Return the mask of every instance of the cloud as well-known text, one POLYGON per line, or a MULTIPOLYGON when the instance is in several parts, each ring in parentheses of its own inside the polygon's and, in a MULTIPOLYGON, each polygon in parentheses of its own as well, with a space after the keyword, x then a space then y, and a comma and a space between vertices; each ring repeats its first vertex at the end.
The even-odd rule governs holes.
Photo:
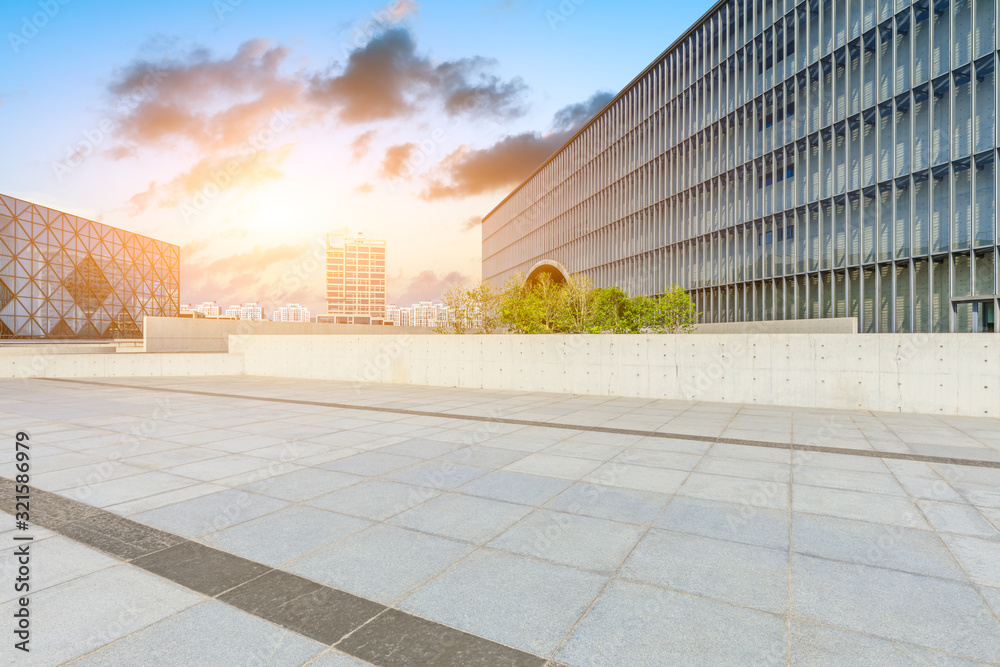
POLYGON ((250 190, 270 181, 279 179, 282 175, 281 165, 290 152, 292 145, 288 144, 275 151, 261 150, 248 155, 224 156, 210 156, 202 159, 186 172, 182 173, 165 183, 151 182, 147 190, 133 196, 129 201, 132 216, 155 207, 175 207, 200 195, 209 199, 225 191, 250 190))
POLYGON ((290 51, 280 46, 271 47, 266 40, 257 39, 244 42, 231 58, 217 58, 204 49, 198 49, 181 59, 156 62, 140 59, 124 69, 108 88, 114 97, 119 115, 111 157, 120 158, 133 155, 143 148, 193 145, 206 152, 228 149, 245 144, 283 109, 294 109, 299 103, 305 83, 279 72, 290 51))
POLYGON ((558 131, 576 131, 606 106, 614 97, 613 92, 599 91, 582 103, 568 105, 556 112, 553 121, 553 130, 558 131))
POLYGON ((420 301, 429 300, 439 300, 446 290, 453 285, 471 283, 471 277, 457 271, 453 271, 440 277, 432 270, 425 270, 408 281, 400 276, 390 282, 389 288, 389 302, 401 306, 409 306, 420 301))
POLYGON ((465 221, 462 226, 463 231, 470 231, 476 229, 481 226, 482 222, 482 216, 472 216, 465 221))
POLYGON ((398 24, 410 16, 416 15, 420 9, 420 4, 414 0, 399 0, 391 4, 382 11, 380 17, 385 16, 384 20, 392 24, 398 24))
POLYGON ((560 147, 570 136, 566 131, 545 135, 530 132, 506 137, 489 148, 470 151, 465 145, 447 156, 441 164, 448 180, 433 180, 420 196, 427 200, 478 195, 519 184, 560 147))
POLYGON ((408 166, 408 162, 414 151, 417 147, 415 143, 404 143, 406 144, 394 145, 387 150, 381 166, 381 175, 385 178, 392 178, 399 177, 408 166))
POLYGON ((312 76, 309 81, 308 97, 315 103, 335 110, 342 122, 351 124, 407 117, 433 99, 439 101, 449 115, 477 114, 483 117, 511 118, 525 113, 521 98, 528 88, 519 77, 506 81, 485 71, 495 62, 481 57, 468 58, 436 64, 417 53, 416 44, 410 32, 402 27, 392 27, 378 34, 365 45, 351 52, 343 69, 338 75, 332 72, 312 76))
POLYGON ((557 111, 553 119, 553 131, 547 134, 528 132, 505 137, 488 148, 473 150, 464 145, 447 156, 439 166, 442 176, 432 180, 421 194, 422 199, 431 200, 478 195, 518 185, 566 143, 576 131, 611 99, 610 93, 598 92, 584 102, 566 106, 557 111))
POLYGON ((354 192, 355 191, 362 194, 369 194, 374 191, 375 188, 373 184, 369 183, 364 183, 359 185, 354 188, 354 192))
POLYGON ((370 130, 363 133, 354 139, 351 144, 352 156, 352 162, 357 163, 368 154, 373 140, 377 134, 375 130, 370 130))
POLYGON ((214 259, 188 259, 186 255, 182 267, 183 302, 217 301, 223 308, 229 305, 257 300, 264 306, 268 317, 273 307, 291 302, 303 303, 315 311, 322 299, 325 247, 319 242, 303 241, 268 247, 256 246, 248 251, 214 259))

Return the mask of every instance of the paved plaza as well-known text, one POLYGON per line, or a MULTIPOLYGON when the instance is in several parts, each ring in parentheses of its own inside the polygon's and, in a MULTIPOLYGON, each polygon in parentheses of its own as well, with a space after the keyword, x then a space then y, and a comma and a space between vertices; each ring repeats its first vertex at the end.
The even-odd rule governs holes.
POLYGON ((1000 665, 1000 419, 813 410, 759 406, 244 377, 156 378, 0 381, 0 420, 7 446, 0 451, 0 509, 13 515, 14 433, 31 435, 31 529, 15 532, 13 516, 0 515, 1 625, 8 656, 16 607, 14 536, 31 535, 31 654, 16 664, 45 665, 512 665, 1000 665))

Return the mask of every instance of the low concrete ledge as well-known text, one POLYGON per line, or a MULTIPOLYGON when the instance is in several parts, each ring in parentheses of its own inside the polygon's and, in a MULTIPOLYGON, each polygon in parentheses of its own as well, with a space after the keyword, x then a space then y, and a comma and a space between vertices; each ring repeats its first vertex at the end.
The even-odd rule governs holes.
POLYGON ((245 355, 245 371, 248 375, 562 393, 931 414, 1000 416, 1000 336, 985 334, 708 334, 694 335, 288 336, 230 337, 230 352, 245 355))
POLYGON ((225 320, 192 318, 144 317, 143 331, 145 352, 224 352, 228 350, 228 336, 285 335, 335 335, 386 334, 387 329, 396 334, 434 334, 433 329, 425 327, 390 327, 374 325, 353 325, 318 323, 287 323, 264 320, 225 320))
POLYGON ((33 356, 0 357, 0 379, 37 378, 97 378, 151 376, 186 376, 243 375, 243 356, 224 353, 189 353, 159 354, 137 353, 120 355, 110 354, 37 354, 33 356))

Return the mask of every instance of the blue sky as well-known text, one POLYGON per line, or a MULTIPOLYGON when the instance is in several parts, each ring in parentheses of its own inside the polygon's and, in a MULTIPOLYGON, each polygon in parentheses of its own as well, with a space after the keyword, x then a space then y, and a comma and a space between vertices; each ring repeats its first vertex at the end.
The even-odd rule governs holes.
POLYGON ((475 219, 490 210, 591 112, 622 88, 708 8, 709 3, 526 0, 349 2, 230 0, 180 0, 168 3, 85 2, 81 0, 6 1, 0 22, 5 38, 0 50, 0 191, 182 245, 182 301, 293 300, 322 310, 323 272, 311 260, 327 232, 358 231, 389 241, 390 299, 402 304, 438 296, 449 283, 479 279, 480 235, 475 219), (306 276, 292 288, 279 279, 291 269, 306 276))

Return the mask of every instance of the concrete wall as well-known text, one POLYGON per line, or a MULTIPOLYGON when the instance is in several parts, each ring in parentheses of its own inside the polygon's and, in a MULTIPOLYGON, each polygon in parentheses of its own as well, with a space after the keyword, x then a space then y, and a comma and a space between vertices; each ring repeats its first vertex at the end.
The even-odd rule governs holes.
POLYGON ((243 360, 242 356, 225 353, 77 354, 48 354, 40 353, 32 356, 0 356, 0 379, 33 378, 102 378, 140 376, 192 376, 243 375, 243 360))
POLYGON ((818 319, 763 321, 747 322, 713 323, 699 324, 694 332, 698 334, 843 334, 858 333, 858 318, 820 318, 818 319))
MULTIPOLYGON (((233 335, 308 335, 383 334, 388 327, 375 325, 346 325, 311 323, 287 323, 267 321, 244 321, 189 318, 145 317, 143 327, 145 352, 224 352, 228 350, 228 336, 233 335)), ((433 334, 433 329, 422 327, 391 327, 397 333, 422 334, 433 334)))
POLYGON ((985 334, 880 334, 876 335, 808 334, 703 335, 609 335, 575 336, 552 335, 428 336, 255 336, 230 338, 231 353, 243 354, 247 375, 620 396, 917 413, 1000 416, 1000 336, 985 334))

